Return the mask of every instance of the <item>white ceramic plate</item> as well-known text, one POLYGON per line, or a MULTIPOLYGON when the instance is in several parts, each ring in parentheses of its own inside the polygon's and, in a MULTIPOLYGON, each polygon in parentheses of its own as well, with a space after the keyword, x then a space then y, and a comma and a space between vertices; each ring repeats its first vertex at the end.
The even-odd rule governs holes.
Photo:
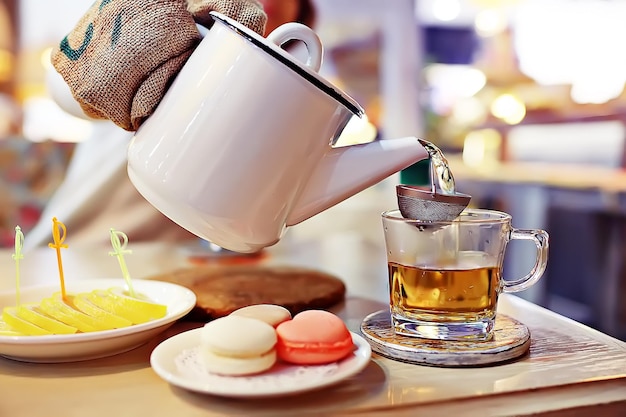
MULTIPOLYGON (((0 336, 0 356, 22 361, 47 363, 80 361, 110 356, 130 350, 147 342, 153 337, 165 330, 194 307, 196 300, 195 294, 187 288, 166 282, 135 279, 132 281, 134 290, 147 296, 155 302, 167 305, 167 313, 165 317, 145 323, 130 326, 125 328, 67 335, 21 336, 0 336)), ((112 287, 125 287, 125 282, 122 278, 116 279, 93 279, 66 283, 67 293, 87 292, 96 289, 106 289, 112 287)), ((37 302, 59 290, 59 286, 47 285, 21 288, 20 297, 22 302, 37 302)), ((5 292, 0 294, 0 309, 15 304, 15 292, 5 292)))
POLYGON ((200 343, 200 333, 202 329, 194 329, 174 336, 160 343, 153 351, 151 357, 151 364, 156 373, 166 381, 176 386, 196 392, 227 397, 266 397, 290 395, 321 388, 337 383, 359 372, 367 366, 371 357, 371 346, 360 336, 352 332, 355 349, 352 354, 340 361, 332 364, 315 366, 301 366, 278 363, 270 370, 259 375, 234 377, 218 375, 207 372, 200 366, 198 351, 200 343))

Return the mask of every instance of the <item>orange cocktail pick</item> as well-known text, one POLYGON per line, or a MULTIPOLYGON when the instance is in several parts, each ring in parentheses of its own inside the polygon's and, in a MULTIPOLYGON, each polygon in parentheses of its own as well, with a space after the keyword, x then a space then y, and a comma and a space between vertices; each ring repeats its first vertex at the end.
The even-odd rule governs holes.
POLYGON ((60 283, 62 298, 63 300, 67 300, 63 270, 61 254, 61 248, 65 248, 69 247, 65 244, 63 244, 66 236, 66 226, 62 222, 58 221, 56 217, 53 217, 53 227, 52 229, 53 243, 49 243, 48 246, 56 250, 57 261, 58 265, 60 283))
POLYGON ((127 268, 124 257, 124 254, 129 254, 133 251, 126 249, 128 242, 128 238, 126 234, 122 232, 114 230, 112 227, 110 230, 110 237, 113 250, 109 255, 117 257, 122 273, 124 279, 125 279, 128 289, 129 295, 133 297, 136 296, 132 285, 130 275, 127 268))
POLYGON ((21 230, 20 226, 15 226, 15 253, 11 256, 15 261, 15 270, 16 292, 16 305, 18 306, 21 304, 20 299, 20 272, 19 263, 22 258, 23 260, 22 247, 23 249, 24 237, 23 233, 21 230))

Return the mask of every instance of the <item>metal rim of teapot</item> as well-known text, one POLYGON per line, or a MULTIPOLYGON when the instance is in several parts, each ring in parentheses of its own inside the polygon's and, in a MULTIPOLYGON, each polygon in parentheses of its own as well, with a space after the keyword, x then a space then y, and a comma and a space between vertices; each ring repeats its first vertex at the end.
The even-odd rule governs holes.
POLYGON ((280 62, 315 87, 347 108, 350 112, 359 117, 363 117, 365 113, 364 109, 350 96, 332 84, 317 73, 299 62, 285 50, 256 33, 235 20, 225 15, 212 10, 209 14, 215 21, 219 21, 251 43, 280 62))

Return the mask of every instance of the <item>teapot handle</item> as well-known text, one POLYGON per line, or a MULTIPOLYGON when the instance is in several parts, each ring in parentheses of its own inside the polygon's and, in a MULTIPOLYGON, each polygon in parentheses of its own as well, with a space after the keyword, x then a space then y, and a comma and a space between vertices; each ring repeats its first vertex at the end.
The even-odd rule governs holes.
POLYGON ((267 36, 267 40, 281 47, 285 43, 292 40, 300 41, 304 43, 306 47, 308 55, 305 65, 313 71, 318 72, 322 64, 323 48, 321 41, 316 33, 306 25, 294 22, 290 22, 282 25, 274 30, 267 36))

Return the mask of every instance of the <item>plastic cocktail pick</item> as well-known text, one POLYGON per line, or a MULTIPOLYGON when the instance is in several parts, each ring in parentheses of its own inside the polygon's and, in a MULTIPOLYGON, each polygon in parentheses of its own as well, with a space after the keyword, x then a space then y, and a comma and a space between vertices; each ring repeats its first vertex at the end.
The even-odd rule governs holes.
POLYGON ((128 238, 126 234, 120 231, 117 231, 112 228, 110 230, 111 243, 114 250, 108 254, 117 257, 122 273, 127 285, 130 296, 134 297, 136 296, 132 285, 130 275, 127 268, 124 257, 124 254, 131 254, 133 251, 126 249, 128 242, 128 238))
POLYGON ((49 243, 48 246, 56 250, 57 261, 58 265, 61 292, 63 300, 67 300, 66 293, 64 277, 61 254, 61 248, 65 248, 69 247, 65 244, 63 244, 66 236, 66 226, 62 222, 58 221, 56 217, 53 217, 52 222, 53 220, 52 236, 53 234, 53 243, 49 243))
POLYGON ((24 237, 23 233, 21 230, 20 226, 15 226, 15 253, 11 256, 15 261, 15 270, 16 292, 16 304, 18 307, 21 303, 20 298, 20 272, 19 263, 22 258, 23 260, 22 247, 23 249, 24 237))

